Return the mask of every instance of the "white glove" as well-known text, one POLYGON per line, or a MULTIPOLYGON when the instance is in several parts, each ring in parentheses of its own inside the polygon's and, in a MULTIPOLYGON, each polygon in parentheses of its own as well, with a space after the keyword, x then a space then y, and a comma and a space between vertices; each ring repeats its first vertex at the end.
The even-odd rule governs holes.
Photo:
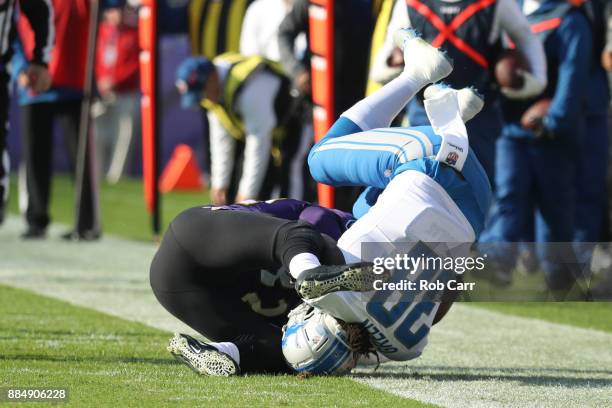
POLYGON ((528 99, 536 96, 543 92, 547 84, 543 83, 539 80, 532 74, 527 71, 521 70, 517 72, 524 79, 522 88, 518 89, 514 89, 505 87, 501 88, 501 93, 505 96, 510 99, 528 99))

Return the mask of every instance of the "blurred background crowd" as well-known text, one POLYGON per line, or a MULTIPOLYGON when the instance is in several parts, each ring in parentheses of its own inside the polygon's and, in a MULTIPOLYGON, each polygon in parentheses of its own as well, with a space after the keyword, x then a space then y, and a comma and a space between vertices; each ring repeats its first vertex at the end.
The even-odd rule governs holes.
MULTIPOLYGON (((495 192, 495 201, 481 242, 584 242, 583 256, 591 257, 594 242, 610 242, 610 144, 609 119, 610 105, 608 72, 612 72, 612 3, 603 0, 338 0, 334 1, 334 85, 336 117, 359 100, 401 73, 404 57, 391 38, 398 28, 412 26, 436 46, 444 47, 455 62, 455 70, 447 80, 454 87, 474 86, 486 99, 485 109, 468 124, 471 145, 489 176, 495 192), (518 75, 503 83, 503 73, 495 72, 510 48, 522 55, 518 75)), ((209 188, 211 203, 222 204, 251 199, 286 197, 317 201, 316 186, 309 175, 305 158, 314 141, 311 66, 321 62, 310 54, 309 13, 317 12, 307 0, 159 0, 158 5, 160 37, 161 169, 168 167, 179 152, 191 154, 199 176, 193 185, 209 188)), ((0 46, 1 121, 8 123, 0 138, 0 149, 9 152, 11 167, 19 176, 19 206, 28 224, 22 238, 44 238, 49 222, 50 187, 53 171, 74 171, 83 121, 90 114, 94 144, 86 152, 81 208, 67 238, 98 239, 96 183, 115 183, 125 176, 141 176, 140 104, 138 18, 139 0, 103 0, 94 18, 91 0, 0 0, 0 46), (98 24, 94 65, 94 93, 90 103, 83 104, 88 41, 92 21, 98 24)), ((419 97, 395 120, 398 126, 428 124, 419 97)), ((342 188, 336 191, 336 206, 349 211, 360 189, 342 188)), ((0 196, 7 197, 8 156, 4 154, 0 196)), ((519 254, 509 250, 508 262, 515 263, 519 254)))

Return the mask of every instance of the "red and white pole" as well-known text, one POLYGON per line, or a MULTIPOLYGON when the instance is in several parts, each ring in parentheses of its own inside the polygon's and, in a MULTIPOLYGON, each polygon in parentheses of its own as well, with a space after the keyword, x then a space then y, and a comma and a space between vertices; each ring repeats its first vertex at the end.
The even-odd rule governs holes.
POLYGON ((159 174, 159 136, 157 84, 158 70, 158 51, 157 8, 156 0, 142 0, 139 12, 139 42, 141 50, 140 55, 140 71, 142 98, 141 103, 142 129, 143 173, 143 184, 146 207, 152 218, 152 228, 155 236, 160 234, 160 197, 158 184, 159 174))
MULTIPOLYGON (((312 94, 313 104, 313 121, 315 141, 321 140, 335 122, 334 95, 334 0, 310 0, 309 15, 311 62, 312 94)), ((330 208, 334 206, 334 188, 324 184, 318 184, 318 198, 321 205, 330 208)))

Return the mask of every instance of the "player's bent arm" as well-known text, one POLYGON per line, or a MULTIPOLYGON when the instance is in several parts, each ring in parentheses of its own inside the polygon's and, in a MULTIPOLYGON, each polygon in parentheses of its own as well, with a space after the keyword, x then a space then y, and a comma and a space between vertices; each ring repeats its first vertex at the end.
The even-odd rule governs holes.
POLYGON ((411 26, 406 4, 402 0, 395 1, 395 3, 389 23, 384 41, 375 57, 372 69, 370 75, 370 79, 384 84, 396 77, 402 72, 403 67, 391 67, 388 62, 395 48, 393 37, 396 32, 402 28, 407 28, 411 26))
POLYGON ((272 132, 276 124, 276 116, 274 110, 274 101, 280 85, 280 79, 266 72, 257 72, 250 78, 237 102, 237 108, 242 116, 244 121, 247 133, 245 141, 244 159, 241 179, 239 184, 238 195, 241 199, 253 199, 257 198, 266 174, 270 158, 272 143, 272 132))
POLYGON ((557 30, 556 34, 562 43, 559 49, 559 57, 558 78, 553 99, 550 106, 547 116, 544 121, 546 127, 554 133, 560 132, 565 133, 575 131, 575 125, 579 119, 585 89, 584 84, 588 82, 588 76, 592 57, 591 53, 592 43, 591 31, 587 20, 578 10, 567 15, 562 24, 557 30))
POLYGON ((55 30, 53 29, 54 13, 53 7, 51 1, 37 0, 30 0, 28 1, 21 1, 19 5, 22 11, 28 20, 35 34, 35 45, 31 62, 37 64, 46 66, 49 62, 51 58, 51 52, 54 46, 55 36, 55 30))
POLYGON ((258 19, 257 10, 258 4, 252 4, 247 9, 243 21, 240 39, 240 54, 246 56, 257 55, 261 52, 258 46, 257 40, 259 37, 257 31, 257 17, 258 19))
POLYGON ((542 42, 539 39, 531 30, 528 21, 515 0, 499 0, 497 5, 496 16, 498 23, 499 31, 506 32, 516 46, 526 58, 530 68, 530 72, 537 81, 537 85, 531 91, 525 90, 524 97, 535 96, 545 89, 547 82, 547 68, 546 57, 542 42))
POLYGON ((249 133, 246 137, 245 144, 243 168, 243 173, 239 183, 238 194, 242 199, 255 199, 257 198, 265 177, 269 162, 272 142, 272 129, 267 129, 257 129, 249 133))
POLYGON ((214 113, 209 112, 208 116, 210 135, 211 167, 211 184, 214 189, 224 189, 229 186, 234 162, 235 139, 228 133, 214 113))
POLYGON ((606 42, 605 49, 608 51, 612 50, 612 2, 607 2, 606 6, 605 7, 604 15, 606 16, 606 28, 607 26, 606 35, 606 42))

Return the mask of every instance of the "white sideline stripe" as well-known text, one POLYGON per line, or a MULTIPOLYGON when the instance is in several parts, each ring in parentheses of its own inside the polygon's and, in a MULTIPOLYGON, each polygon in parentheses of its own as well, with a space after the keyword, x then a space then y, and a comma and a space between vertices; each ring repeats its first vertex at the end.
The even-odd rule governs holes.
POLYGON ((172 332, 176 331, 195 334, 193 330, 170 315, 156 300, 150 288, 148 274, 150 262, 156 250, 156 244, 139 242, 106 236, 98 243, 84 243, 64 242, 58 237, 69 228, 54 225, 48 232, 48 240, 25 242, 18 237, 25 228, 22 221, 13 216, 9 216, 0 228, 0 284, 26 289, 44 295, 63 300, 73 304, 90 308, 125 319, 140 322, 154 327, 172 332))
MULTIPOLYGON (((547 407, 608 406, 612 398, 612 334, 603 332, 507 315, 457 304, 442 322, 433 328, 430 343, 421 358, 409 362, 384 364, 375 372, 371 369, 360 369, 353 378, 358 381, 401 396, 448 407, 547 407)), ((0 229, 0 283, 29 290, 126 319, 141 322, 163 330, 192 332, 171 316, 157 303, 148 286, 148 267, 156 246, 107 236, 99 243, 66 243, 57 238, 64 228, 52 228, 47 241, 24 243, 17 238, 23 227, 15 217, 9 217, 0 229)))
POLYGON ((612 400, 612 333, 563 325, 530 318, 515 317, 460 304, 454 306, 442 322, 433 328, 429 338, 430 343, 420 358, 406 363, 387 363, 380 366, 373 378, 369 369, 360 369, 356 377, 358 381, 401 396, 442 406, 455 407, 567 407, 586 406, 599 407, 608 406, 612 400))

